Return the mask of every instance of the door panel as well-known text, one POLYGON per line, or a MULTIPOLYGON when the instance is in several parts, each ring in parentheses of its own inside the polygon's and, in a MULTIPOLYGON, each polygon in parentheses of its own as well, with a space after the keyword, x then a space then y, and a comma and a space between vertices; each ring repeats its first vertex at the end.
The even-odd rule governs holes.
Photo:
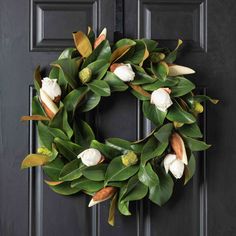
MULTIPOLYGON (((236 235, 235 197, 236 198, 235 182, 236 174, 232 167, 236 164, 234 155, 235 125, 235 101, 234 97, 236 84, 234 77, 236 46, 235 48, 236 31, 234 26, 236 22, 236 6, 233 0, 223 1, 193 0, 189 1, 171 0, 60 0, 1 0, 0 5, 0 50, 1 54, 0 67, 0 211, 0 236, 60 236, 69 235, 93 236, 122 235, 154 236, 191 235, 195 236, 236 235), (195 80, 200 90, 220 99, 221 103, 216 106, 207 106, 207 116, 202 117, 201 123, 209 143, 214 145, 209 151, 199 154, 196 174, 192 181, 184 188, 180 183, 176 185, 172 199, 164 206, 160 208, 146 200, 131 204, 132 217, 125 217, 117 214, 115 227, 110 227, 107 223, 109 202, 87 209, 90 198, 86 196, 66 197, 60 196, 51 191, 43 182, 43 175, 40 168, 34 168, 29 171, 20 171, 21 160, 29 151, 33 152, 37 144, 35 129, 32 123, 20 123, 18 118, 28 113, 33 90, 28 88, 32 81, 33 71, 38 64, 42 65, 44 76, 48 71, 48 64, 58 56, 61 49, 73 45, 70 32, 80 30, 86 31, 89 24, 97 33, 104 27, 108 27, 108 37, 112 42, 122 35, 129 37, 140 38, 144 37, 157 39, 161 45, 175 47, 177 37, 183 39, 185 43, 177 63, 192 67, 198 72, 189 78, 195 80)), ((108 137, 119 137, 132 140, 142 137, 150 131, 151 124, 140 115, 140 105, 128 92, 104 98, 96 110, 88 114, 87 118, 95 129, 98 139, 103 140, 108 137)))

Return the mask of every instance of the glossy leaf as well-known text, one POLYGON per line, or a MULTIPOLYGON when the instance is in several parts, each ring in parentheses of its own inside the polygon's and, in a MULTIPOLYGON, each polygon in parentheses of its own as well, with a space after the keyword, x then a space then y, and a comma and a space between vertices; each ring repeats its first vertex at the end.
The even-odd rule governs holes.
POLYGON ((189 137, 183 136, 184 140, 187 144, 190 149, 190 150, 195 151, 200 151, 208 149, 211 145, 206 144, 204 141, 200 141, 189 137))
POLYGON ((196 162, 195 157, 192 153, 188 162, 188 164, 189 165, 185 166, 184 175, 184 185, 186 185, 193 176, 195 172, 196 168, 196 162))
POLYGON ((26 156, 22 162, 21 167, 21 169, 23 169, 36 166, 40 166, 46 164, 48 161, 49 163, 50 158, 49 156, 40 154, 30 154, 26 156))
POLYGON ((87 57, 92 53, 92 46, 88 38, 83 32, 79 31, 80 32, 74 32, 73 35, 75 45, 77 49, 82 56, 86 58, 87 57))
POLYGON ((40 121, 38 123, 38 135, 40 140, 41 146, 44 146, 50 150, 52 149, 52 145, 54 138, 52 134, 50 133, 48 128, 45 124, 40 121))
POLYGON ((95 181, 103 181, 105 178, 105 173, 107 169, 108 165, 109 164, 101 164, 103 163, 93 166, 88 167, 82 170, 83 177, 84 175, 87 179, 95 181))
POLYGON ((49 124, 50 127, 52 128, 56 128, 60 129, 66 133, 69 139, 70 138, 71 138, 73 134, 73 131, 68 122, 68 115, 66 110, 65 107, 61 107, 54 117, 53 118, 49 124))
POLYGON ((82 112, 87 112, 95 108, 99 103, 101 99, 101 96, 98 95, 92 92, 88 92, 84 100, 79 109, 82 112))
POLYGON ((104 60, 109 61, 111 54, 111 49, 108 40, 103 40, 90 55, 84 62, 82 68, 84 68, 90 64, 91 63, 97 60, 103 59, 104 60))
POLYGON ((70 161, 71 161, 77 158, 78 154, 80 154, 83 150, 84 152, 84 148, 70 141, 66 141, 59 138, 55 138, 54 141, 60 153, 66 158, 70 161))
POLYGON ((175 97, 179 97, 184 95, 188 93, 194 89, 195 89, 195 85, 190 81, 186 79, 183 77, 178 77, 174 79, 178 79, 178 81, 179 81, 177 85, 171 88, 171 96, 175 97))
POLYGON ((151 101, 143 101, 143 107, 142 105, 143 112, 146 118, 147 118, 151 121, 158 127, 162 125, 166 116, 166 113, 168 112, 163 112, 156 108, 157 107, 149 102, 151 101))
POLYGON ((100 151, 105 157, 105 158, 109 159, 113 159, 113 158, 118 156, 122 154, 122 152, 111 146, 106 144, 101 143, 96 140, 93 140, 91 143, 90 147, 94 148, 100 151))
POLYGON ((78 65, 76 61, 76 59, 60 59, 62 60, 58 60, 51 63, 51 65, 60 68, 62 70, 64 77, 64 78, 70 85, 74 90, 78 85, 77 80, 78 69, 78 65))
POLYGON ((165 60, 167 63, 173 63, 176 59, 178 51, 178 49, 182 44, 183 42, 180 38, 177 43, 177 45, 175 49, 169 53, 165 60))
POLYGON ((154 74, 155 74, 157 78, 163 81, 165 81, 169 72, 169 68, 167 64, 163 61, 162 61, 157 64, 152 64, 152 70, 154 74))
POLYGON ((214 104, 216 104, 220 101, 217 99, 213 99, 208 96, 204 95, 196 95, 195 97, 194 95, 194 100, 195 100, 201 103, 201 102, 208 101, 209 101, 214 104))
POLYGON ((190 124, 196 122, 196 118, 191 114, 185 111, 178 103, 174 102, 174 103, 169 109, 169 111, 166 117, 167 117, 167 119, 171 121, 175 121, 181 123, 190 124))
POLYGON ((80 88, 72 90, 71 92, 67 94, 65 98, 63 100, 64 106, 68 113, 69 112, 74 112, 76 109, 78 105, 82 100, 85 96, 88 91, 89 90, 85 87, 80 87, 80 88))
POLYGON ((32 101, 32 115, 37 115, 46 116, 46 113, 45 113, 43 108, 42 107, 40 102, 38 96, 34 96, 33 100, 32 101))
POLYGON ((95 139, 95 136, 91 127, 85 121, 81 120, 77 121, 75 121, 74 124, 75 142, 80 145, 87 148, 88 147, 90 146, 91 142, 91 141, 95 139))
POLYGON ((118 138, 110 138, 106 139, 106 144, 113 148, 114 148, 122 152, 129 150, 132 150, 131 145, 131 143, 129 141, 118 138))
POLYGON ((169 142, 169 138, 171 134, 173 129, 173 125, 172 123, 168 123, 168 124, 163 125, 158 131, 154 133, 154 135, 159 141, 163 143, 168 142, 169 142))
POLYGON ((141 182, 145 185, 151 188, 152 187, 153 187, 158 184, 159 184, 159 179, 157 175, 153 169, 150 163, 149 164, 148 162, 146 166, 142 166, 141 164, 140 169, 138 173, 138 177, 140 181, 141 182))
POLYGON ((85 167, 81 162, 81 160, 80 159, 76 159, 66 164, 61 171, 60 175, 59 180, 66 181, 71 181, 80 178, 82 175, 82 171, 85 167))
POLYGON ((87 179, 83 177, 76 180, 73 180, 71 183, 71 187, 74 188, 78 188, 84 191, 87 191, 93 193, 91 192, 96 192, 100 190, 100 189, 104 187, 103 182, 104 181, 94 181, 87 179))
POLYGON ((109 85, 103 80, 95 80, 87 84, 90 89, 95 93, 100 96, 110 96, 110 94, 111 94, 109 85))
POLYGON ((149 188, 149 199, 156 204, 160 206, 161 206, 167 202, 170 198, 173 192, 173 188, 174 184, 172 179, 170 175, 165 173, 164 174, 164 170, 159 169, 158 173, 159 179, 159 184, 149 188))
POLYGON ((157 157, 161 156, 168 146, 168 142, 164 143, 159 143, 157 139, 155 137, 151 137, 144 146, 142 151, 141 158, 141 164, 144 165, 145 165, 146 162, 155 157, 157 157))
POLYGON ((42 87, 42 83, 41 81, 42 79, 40 71, 40 66, 36 67, 36 68, 34 72, 34 87, 37 91, 38 93, 41 87, 42 87))
POLYGON ((142 88, 148 91, 152 91, 156 90, 160 88, 167 87, 172 89, 172 87, 175 87, 178 83, 179 80, 175 78, 169 79, 171 78, 168 78, 164 81, 158 80, 155 82, 151 84, 143 85, 142 88))
POLYGON ((93 79, 99 80, 103 78, 102 77, 106 74, 108 67, 109 69, 109 64, 106 60, 102 59, 95 61, 91 63, 87 66, 90 70, 91 68, 93 79))
POLYGON ((113 181, 123 181, 127 179, 132 176, 138 171, 139 167, 138 165, 128 166, 123 165, 121 158, 121 156, 114 158, 110 163, 107 169, 105 176, 105 184, 106 186, 108 182, 113 181))
POLYGON ((73 188, 70 186, 70 182, 64 182, 64 183, 54 186, 50 186, 51 189, 55 192, 62 195, 72 195, 78 193, 81 189, 78 187, 73 188))
POLYGON ((61 158, 56 158, 56 159, 49 163, 43 166, 44 173, 52 180, 54 181, 58 181, 59 179, 60 173, 64 165, 63 160, 62 162, 61 158))
POLYGON ((151 52, 155 50, 158 44, 155 40, 147 39, 142 39, 142 40, 146 45, 149 52, 151 52))
POLYGON ((63 50, 58 59, 60 60, 61 59, 69 59, 67 58, 71 59, 73 54, 76 50, 75 48, 67 48, 63 50))
POLYGON ((142 62, 144 58, 145 54, 146 47, 145 43, 141 40, 135 40, 135 44, 136 43, 134 47, 134 51, 131 57, 130 57, 126 60, 132 63, 137 64, 138 64, 142 62))
POLYGON ((186 124, 179 128, 178 127, 178 132, 179 130, 180 134, 193 138, 202 138, 203 136, 199 127, 196 122, 192 124, 186 124))
POLYGON ((113 73, 108 71, 105 77, 104 76, 104 81, 106 81, 110 88, 111 92, 120 91, 124 91, 128 89, 128 85, 126 84, 121 80, 113 73))

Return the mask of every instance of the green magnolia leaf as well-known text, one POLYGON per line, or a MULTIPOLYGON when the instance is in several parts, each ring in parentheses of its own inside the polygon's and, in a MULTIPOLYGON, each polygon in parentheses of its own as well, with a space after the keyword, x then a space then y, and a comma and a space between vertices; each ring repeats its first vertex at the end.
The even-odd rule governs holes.
POLYGON ((149 39, 141 39, 146 45, 149 52, 151 52, 155 50, 158 44, 156 41, 149 39))
POLYGON ((47 128, 50 134, 55 138, 57 137, 64 140, 68 140, 68 136, 62 131, 61 130, 56 128, 52 128, 48 126, 47 127, 47 128))
POLYGON ((60 55, 58 59, 58 60, 63 59, 72 59, 72 57, 73 53, 77 50, 74 48, 68 48, 64 49, 62 53, 60 55))
POLYGON ((163 125, 158 131, 154 133, 154 135, 160 142, 164 143, 169 142, 169 138, 171 134, 173 129, 173 125, 172 123, 168 123, 168 124, 163 125))
POLYGON ((141 164, 140 169, 138 173, 138 177, 140 181, 141 182, 145 185, 151 188, 152 187, 153 187, 158 184, 159 184, 159 179, 157 175, 153 169, 152 168, 151 164, 149 163, 148 162, 146 166, 142 166, 141 164))
POLYGON ((85 99, 84 100, 79 109, 82 112, 87 112, 95 108, 99 103, 101 99, 101 96, 98 95, 92 92, 88 92, 85 99))
POLYGON ((169 109, 169 111, 166 117, 167 117, 167 119, 171 121, 175 121, 181 123, 190 124, 196 122, 196 118, 191 114, 182 109, 181 106, 176 102, 174 102, 172 106, 169 109))
POLYGON ((118 208, 121 214, 122 214, 126 216, 132 215, 131 214, 129 210, 129 202, 127 201, 128 202, 120 201, 118 203, 118 208))
POLYGON ((100 96, 110 96, 111 93, 109 85, 103 80, 95 80, 91 82, 86 85, 95 93, 100 96))
POLYGON ((122 152, 125 152, 129 150, 132 150, 131 145, 131 143, 129 141, 118 138, 108 138, 110 139, 106 139, 106 144, 122 152))
POLYGON ((206 101, 210 101, 211 103, 216 104, 220 101, 219 100, 210 98, 209 96, 203 95, 196 95, 195 97, 194 95, 194 100, 201 103, 202 102, 206 101))
POLYGON ((150 97, 145 96, 135 90, 132 89, 131 92, 136 98, 142 101, 149 101, 150 99, 150 97))
POLYGON ((49 163, 44 165, 43 168, 44 172, 50 179, 54 181, 58 181, 59 179, 60 173, 64 165, 63 161, 60 158, 56 158, 56 159, 49 163))
POLYGON ((132 150, 136 153, 140 154, 142 151, 145 144, 145 142, 141 142, 139 143, 133 143, 131 146, 132 150))
POLYGON ((46 113, 45 113, 43 108, 42 107, 40 101, 39 103, 39 99, 38 96, 34 96, 33 100, 32 101, 32 115, 37 115, 46 116, 46 113))
POLYGON ((78 51, 82 56, 86 58, 87 57, 92 53, 92 46, 89 39, 88 38, 83 32, 79 31, 78 32, 74 32, 73 35, 75 45, 78 51))
POLYGON ((133 40, 126 38, 122 39, 121 39, 117 41, 113 47, 113 49, 115 49, 119 48, 123 46, 130 45, 128 46, 132 46, 136 45, 136 42, 133 40))
POLYGON ((72 181, 71 183, 71 187, 74 188, 79 188, 80 190, 87 191, 91 193, 96 192, 103 188, 104 186, 103 181, 99 182, 100 181, 94 181, 87 179, 83 177, 72 181))
POLYGON ((144 166, 146 162, 155 157, 157 157, 161 156, 168 146, 168 142, 163 143, 159 143, 157 139, 155 137, 151 137, 144 146, 142 151, 141 158, 141 164, 144 166))
POLYGON ((193 138, 202 138, 203 136, 200 129, 197 124, 198 123, 194 123, 192 124, 186 124, 179 128, 178 129, 178 130, 182 135, 187 136, 193 138))
POLYGON ((67 111, 68 112, 72 112, 74 113, 78 105, 82 100, 85 96, 88 91, 89 90, 85 87, 80 87, 80 88, 72 90, 71 92, 67 94, 63 101, 64 106, 67 111))
POLYGON ((60 175, 59 180, 66 181, 71 181, 80 178, 82 175, 82 170, 87 167, 85 166, 84 166, 80 159, 76 159, 66 164, 61 171, 60 175))
POLYGON ((178 51, 178 48, 182 45, 183 41, 180 39, 179 38, 176 48, 172 51, 171 51, 165 59, 166 62, 169 63, 173 63, 176 59, 178 51))
POLYGON ((34 74, 34 87, 37 91, 38 93, 40 89, 42 85, 41 79, 42 81, 40 70, 40 66, 39 66, 35 69, 34 74))
POLYGON ((163 61, 162 61, 157 64, 153 64, 151 65, 152 71, 157 78, 163 81, 165 81, 169 72, 169 68, 167 64, 163 61))
POLYGON ((143 107, 142 107, 145 117, 152 121, 157 127, 161 126, 163 123, 167 112, 163 112, 156 108, 157 107, 149 102, 151 101, 143 101, 143 107))
POLYGON ((50 127, 53 128, 58 128, 65 132, 70 140, 71 136, 72 138, 73 132, 73 131, 68 122, 68 116, 65 107, 61 107, 54 117, 53 118, 49 124, 50 127))
POLYGON ((68 59, 63 59, 52 62, 51 65, 53 66, 61 69, 64 75, 64 79, 68 82, 73 89, 74 89, 78 86, 77 79, 78 69, 78 65, 76 61, 79 59, 70 59, 66 58, 68 59))
POLYGON ((80 145, 87 148, 90 146, 91 142, 91 141, 95 139, 95 136, 91 127, 85 121, 81 120, 77 121, 75 121, 74 124, 75 142, 80 145))
POLYGON ((78 187, 73 188, 70 186, 70 182, 66 182, 55 186, 50 186, 51 189, 55 192, 62 195, 72 195, 79 192, 81 189, 78 187))
POLYGON ((206 144, 205 142, 194 139, 189 137, 183 136, 184 140, 187 144, 191 151, 200 151, 208 149, 211 145, 206 144))
POLYGON ((106 144, 101 143, 96 140, 93 140, 91 143, 90 147, 93 148, 94 148, 98 150, 108 159, 113 159, 113 158, 118 156, 122 154, 123 152, 120 151, 113 147, 106 144))
POLYGON ((92 75, 93 79, 99 80, 103 78, 102 77, 106 74, 107 70, 108 69, 110 64, 105 60, 104 59, 100 59, 100 60, 95 61, 89 64, 87 67, 92 70, 92 75))
POLYGON ((134 51, 132 54, 133 55, 128 56, 128 59, 127 57, 126 61, 136 64, 138 64, 142 62, 145 54, 146 47, 145 43, 141 40, 135 40, 136 45, 133 47, 134 51))
POLYGON ((175 78, 168 78, 164 81, 158 80, 155 82, 151 84, 147 84, 142 86, 142 88, 148 91, 152 91, 156 90, 160 88, 167 87, 171 88, 171 89, 177 85, 179 80, 175 78))
POLYGON ((184 177, 185 175, 184 185, 186 185, 193 176, 195 172, 196 167, 196 163, 195 158, 193 154, 192 153, 188 162, 188 164, 189 165, 185 166, 184 177))
POLYGON ((49 162, 50 158, 49 156, 40 154, 30 154, 26 156, 22 162, 21 167, 21 169, 23 169, 31 167, 40 166, 45 164, 49 162))
POLYGON ((171 88, 171 96, 175 97, 179 97, 184 95, 188 93, 194 89, 195 89, 195 85, 190 81, 183 77, 176 77, 174 78, 179 80, 177 81, 179 81, 177 85, 171 88))
POLYGON ((97 165, 88 167, 82 170, 83 177, 84 175, 87 179, 95 181, 103 181, 105 179, 105 175, 108 165, 109 164, 99 164, 97 165))
POLYGON ((133 83, 131 84, 137 85, 150 84, 155 82, 156 80, 156 79, 152 77, 145 72, 135 71, 135 80, 131 82, 133 83))
POLYGON ((54 141, 59 151, 64 157, 70 161, 71 161, 77 158, 78 154, 80 154, 83 150, 84 152, 84 148, 70 141, 66 141, 59 138, 55 138, 54 141))
POLYGON ((158 174, 159 180, 159 184, 156 185, 150 188, 149 189, 149 199, 156 204, 160 206, 161 206, 167 202, 170 198, 173 192, 173 188, 174 184, 172 179, 170 175, 165 173, 164 172, 163 170, 159 169, 158 174))
POLYGON ((94 45, 95 38, 95 34, 93 30, 92 31, 91 27, 88 26, 88 30, 87 37, 89 38, 91 45, 94 45))
POLYGON ((114 158, 110 163, 107 169, 105 176, 105 185, 106 185, 111 181, 122 181, 126 180, 132 176, 138 171, 139 167, 138 165, 128 166, 123 165, 122 161, 121 156, 114 158))
POLYGON ((43 122, 39 121, 38 124, 38 133, 39 139, 41 146, 43 146, 50 150, 52 150, 52 144, 54 140, 54 137, 50 132, 48 128, 48 126, 46 126, 43 122))
POLYGON ((123 200, 124 202, 135 201, 143 199, 146 195, 148 191, 148 187, 142 183, 140 182, 138 182, 138 183, 129 193, 123 200))
POLYGON ((108 61, 110 61, 109 60, 111 56, 111 49, 108 40, 103 40, 95 49, 91 54, 84 62, 82 66, 82 70, 84 68, 93 62, 102 59, 108 61))
POLYGON ((128 89, 128 85, 127 85, 121 80, 113 73, 108 71, 105 77, 104 76, 104 81, 106 81, 110 88, 111 92, 120 91, 124 91, 128 89))

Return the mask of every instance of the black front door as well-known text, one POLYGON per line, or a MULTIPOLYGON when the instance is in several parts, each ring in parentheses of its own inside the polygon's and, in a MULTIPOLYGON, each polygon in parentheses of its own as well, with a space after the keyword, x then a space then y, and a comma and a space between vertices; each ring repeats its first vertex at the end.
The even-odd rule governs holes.
MULTIPOLYGON (((236 175, 233 169, 236 162, 234 155, 234 144, 236 137, 235 111, 236 101, 234 97, 236 85, 235 80, 235 67, 236 9, 234 0, 223 1, 191 0, 184 1, 176 0, 161 1, 157 0, 34 0, 27 1, 16 0, 1 0, 0 7, 0 151, 0 236, 76 236, 106 236, 110 235, 167 236, 177 235, 186 236, 225 236, 236 235, 236 208, 235 201, 236 197, 235 182, 236 175), (126 37, 141 38, 145 37, 158 40, 161 45, 172 45, 178 37, 184 40, 184 47, 177 62, 195 69, 197 73, 193 77, 200 90, 220 99, 220 105, 207 107, 207 114, 203 118, 203 126, 207 141, 214 146, 210 150, 199 155, 196 175, 184 189, 181 184, 176 187, 172 199, 164 206, 160 208, 146 201, 131 205, 132 217, 125 217, 117 214, 115 228, 107 225, 108 206, 107 202, 93 208, 87 208, 89 198, 83 195, 75 197, 65 197, 54 194, 43 182, 43 177, 40 167, 29 171, 20 171, 20 164, 23 158, 33 148, 35 137, 28 131, 34 131, 28 125, 19 121, 22 115, 28 114, 31 95, 29 89, 32 79, 33 70, 40 63, 46 76, 49 63, 54 60, 62 49, 73 44, 70 33, 77 30, 86 31, 88 24, 98 33, 105 25, 108 30, 108 37, 112 42, 122 34, 126 37)), ((113 95, 110 99, 104 99, 95 114, 95 124, 100 138, 119 137, 132 140, 136 139, 140 129, 144 135, 148 130, 148 124, 139 122, 137 101, 129 94, 113 95)))

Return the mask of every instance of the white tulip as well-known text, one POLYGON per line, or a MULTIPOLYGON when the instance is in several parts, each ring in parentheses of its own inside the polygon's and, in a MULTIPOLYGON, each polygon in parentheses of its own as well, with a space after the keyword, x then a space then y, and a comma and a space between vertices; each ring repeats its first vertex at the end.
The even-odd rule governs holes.
POLYGON ((79 154, 77 158, 81 158, 82 162, 87 166, 92 166, 97 165, 100 161, 102 157, 101 153, 96 149, 92 148, 90 148, 83 151, 83 152, 79 154))
POLYGON ((114 74, 120 79, 125 82, 133 81, 135 76, 135 74, 130 64, 124 64, 119 66, 114 70, 114 74))
POLYGON ((56 97, 61 96, 61 89, 57 82, 57 79, 51 79, 47 77, 45 77, 42 81, 42 85, 41 89, 46 93, 51 100, 54 100, 56 97))
POLYGON ((176 179, 180 179, 182 176, 184 172, 184 163, 180 160, 176 158, 178 157, 174 154, 168 154, 164 159, 164 167, 167 174, 169 171, 173 174, 176 179))
POLYGON ((160 111, 165 112, 167 111, 167 107, 168 108, 174 103, 171 100, 169 93, 168 88, 160 88, 152 92, 151 97, 151 104, 154 104, 160 111))

